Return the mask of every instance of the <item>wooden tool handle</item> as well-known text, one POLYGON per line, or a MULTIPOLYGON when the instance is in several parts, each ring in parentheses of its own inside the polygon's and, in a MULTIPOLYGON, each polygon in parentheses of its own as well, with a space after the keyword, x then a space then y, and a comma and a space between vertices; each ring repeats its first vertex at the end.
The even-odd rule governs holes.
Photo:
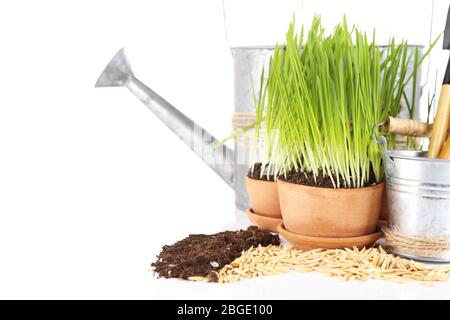
POLYGON ((438 158, 443 159, 449 159, 450 157, 450 136, 446 141, 443 147, 442 148, 441 152, 439 154, 438 158))
POLYGON ((428 157, 433 158, 437 158, 444 144, 446 138, 450 116, 450 84, 444 84, 441 89, 440 94, 437 110, 434 121, 430 142, 428 153, 428 157))
POLYGON ((432 130, 432 124, 428 124, 417 120, 403 119, 399 118, 389 117, 386 122, 385 126, 383 128, 385 132, 417 137, 430 137, 432 130))

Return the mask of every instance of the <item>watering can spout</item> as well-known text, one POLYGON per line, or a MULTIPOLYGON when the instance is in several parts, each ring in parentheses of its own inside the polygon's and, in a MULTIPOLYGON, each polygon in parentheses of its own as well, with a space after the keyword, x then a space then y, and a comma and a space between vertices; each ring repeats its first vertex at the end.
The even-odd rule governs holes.
POLYGON ((218 143, 217 139, 181 112, 134 76, 123 48, 112 58, 96 82, 95 87, 126 87, 143 103, 193 151, 230 186, 234 189, 234 158, 233 151, 225 145, 218 143))
POLYGON ((135 76, 134 75, 124 51, 124 48, 121 48, 111 60, 102 73, 96 82, 95 87, 116 87, 125 86, 128 80, 135 76))

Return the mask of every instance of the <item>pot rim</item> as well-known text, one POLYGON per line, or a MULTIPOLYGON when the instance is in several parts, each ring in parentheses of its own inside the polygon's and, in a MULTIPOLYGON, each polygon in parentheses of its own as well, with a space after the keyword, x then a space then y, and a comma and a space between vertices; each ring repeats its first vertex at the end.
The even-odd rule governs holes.
POLYGON ((254 212, 253 208, 247 208, 247 210, 246 211, 248 215, 256 216, 259 218, 266 220, 266 221, 275 222, 276 222, 277 220, 278 224, 282 222, 282 218, 281 216, 277 218, 278 217, 266 216, 266 215, 254 212))
POLYGON ((332 193, 332 192, 336 193, 357 192, 363 192, 367 191, 374 190, 384 187, 385 183, 385 181, 383 181, 374 185, 366 186, 368 187, 356 188, 329 188, 313 186, 310 186, 288 182, 280 179, 276 179, 278 180, 276 181, 278 185, 289 185, 303 189, 312 190, 318 190, 332 193))
POLYGON ((430 162, 430 163, 447 165, 450 163, 450 159, 430 158, 426 157, 427 151, 405 150, 397 149, 393 149, 395 150, 388 150, 386 154, 389 157, 395 160, 396 159, 401 159, 411 161, 430 162), (418 156, 418 154, 420 154, 423 156, 418 156))
POLYGON ((253 178, 248 176, 249 175, 246 175, 246 179, 248 180, 257 181, 265 183, 275 183, 279 180, 278 179, 274 181, 270 180, 260 179, 253 178))

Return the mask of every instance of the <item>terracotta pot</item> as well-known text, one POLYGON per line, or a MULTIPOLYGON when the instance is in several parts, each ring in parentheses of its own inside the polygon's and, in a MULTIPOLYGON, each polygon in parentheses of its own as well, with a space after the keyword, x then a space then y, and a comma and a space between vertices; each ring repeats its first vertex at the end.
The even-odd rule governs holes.
POLYGON ((386 188, 384 188, 382 199, 381 211, 380 216, 380 220, 388 220, 388 212, 387 197, 386 188))
POLYGON ((260 180, 246 177, 247 188, 249 196, 252 209, 255 214, 261 215, 274 218, 281 218, 281 211, 279 201, 279 197, 278 192, 277 183, 273 181, 260 180))
POLYGON ((308 236, 319 237, 355 237, 372 234, 376 231, 377 225, 379 219, 384 187, 384 183, 364 188, 342 189, 323 188, 300 185, 278 180, 278 186, 283 223, 288 231, 308 236))
POLYGON ((250 208, 248 209, 247 210, 247 214, 251 222, 258 227, 263 230, 267 230, 273 232, 278 232, 278 225, 282 224, 282 221, 281 216, 277 218, 273 217, 270 217, 254 213, 252 209, 250 208))
POLYGON ((337 238, 319 237, 315 237, 307 236, 296 233, 291 232, 285 229, 282 223, 277 226, 278 232, 290 243, 295 247, 302 250, 309 250, 321 248, 326 249, 349 248, 357 247, 358 248, 369 247, 384 235, 382 231, 378 231, 374 233, 362 236, 356 237, 345 237, 337 238))

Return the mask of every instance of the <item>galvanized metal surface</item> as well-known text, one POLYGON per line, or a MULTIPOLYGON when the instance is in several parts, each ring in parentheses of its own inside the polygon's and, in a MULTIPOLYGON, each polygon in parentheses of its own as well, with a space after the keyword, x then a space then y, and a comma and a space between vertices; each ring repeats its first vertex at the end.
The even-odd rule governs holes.
POLYGON ((447 253, 442 253, 438 255, 434 256, 426 256, 422 255, 420 256, 413 254, 412 254, 407 251, 392 247, 388 250, 392 253, 396 255, 415 260, 419 261, 437 263, 442 264, 446 264, 450 262, 450 255, 447 253))
MULTIPOLYGON (((450 160, 426 158, 426 151, 389 150, 384 154, 386 177, 389 227, 404 236, 414 236, 424 238, 434 238, 450 236, 450 160)), ((430 251, 425 254, 418 256, 413 253, 393 247, 393 251, 398 254, 421 260, 440 262, 450 262, 450 251, 430 251)))
MULTIPOLYGON (((234 112, 255 112, 254 97, 259 96, 259 86, 261 74, 263 67, 267 74, 269 60, 273 53, 273 47, 237 47, 231 49, 234 63, 234 112)), ((234 147, 235 165, 235 179, 234 183, 235 193, 235 202, 237 207, 241 209, 245 209, 250 207, 246 185, 245 178, 247 174, 249 167, 251 152, 250 145, 235 143, 234 147)))
POLYGON ((216 145, 217 141, 212 135, 181 112, 134 76, 123 49, 121 49, 112 59, 100 76, 95 87, 126 87, 144 104, 193 151, 229 185, 234 188, 234 160, 233 151, 224 145, 216 145))

